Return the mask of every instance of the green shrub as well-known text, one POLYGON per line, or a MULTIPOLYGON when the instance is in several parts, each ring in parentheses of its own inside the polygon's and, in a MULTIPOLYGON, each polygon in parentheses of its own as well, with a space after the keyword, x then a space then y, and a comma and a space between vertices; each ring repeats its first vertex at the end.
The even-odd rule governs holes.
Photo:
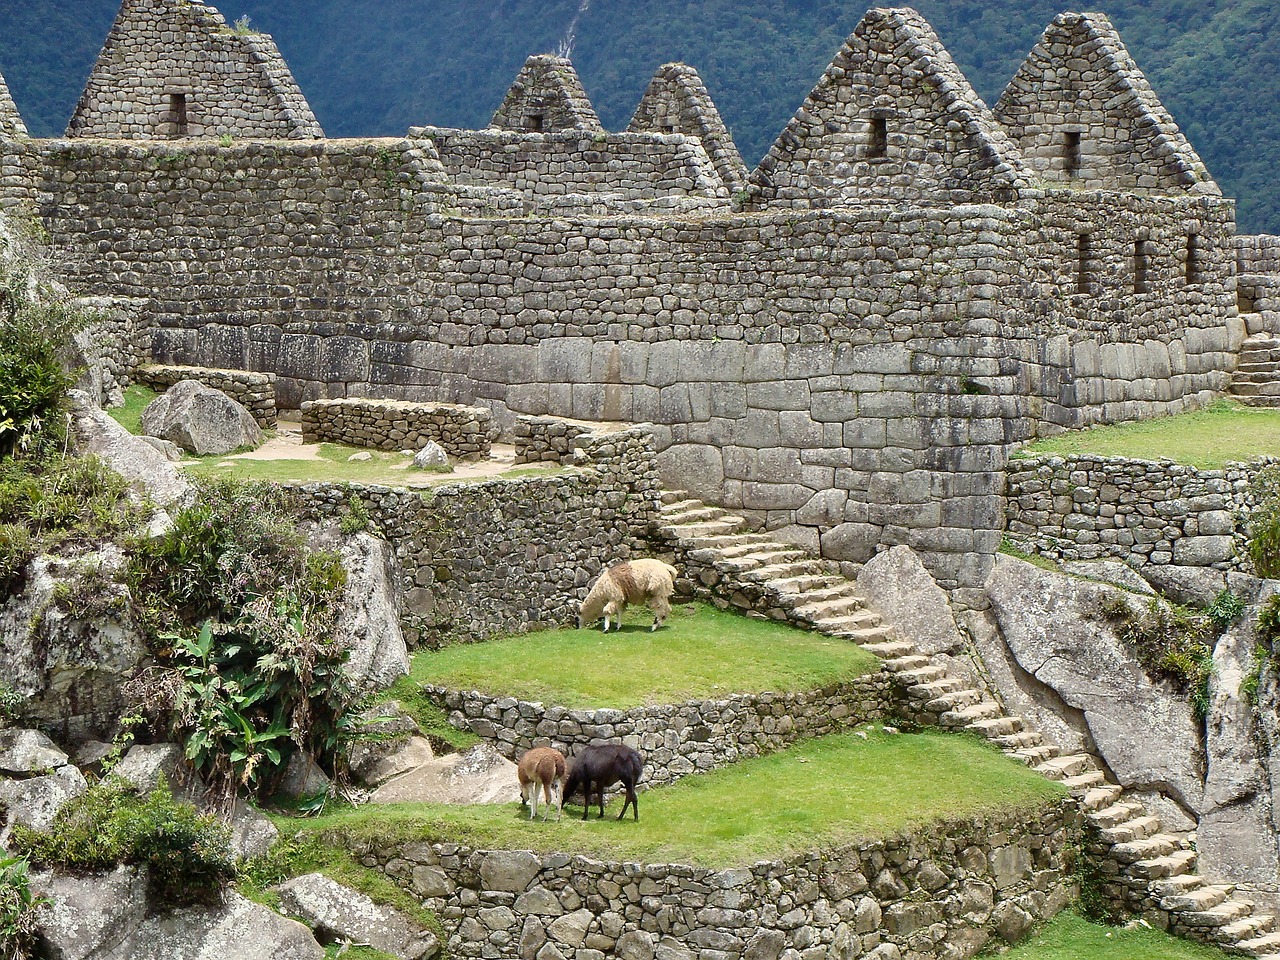
POLYGON ((1220 631, 1225 630, 1237 619, 1242 615, 1246 608, 1245 600, 1225 587, 1214 598, 1205 609, 1204 613, 1220 631))
POLYGON ((161 786, 145 798, 138 796, 130 784, 117 778, 108 778, 62 808, 47 834, 16 827, 13 837, 14 846, 37 863, 74 870, 105 870, 120 865, 146 866, 151 896, 160 903, 177 906, 218 901, 225 887, 235 876, 234 862, 230 853, 230 828, 215 816, 199 814, 191 804, 175 800, 167 786, 161 786))
POLYGON ((1197 717, 1204 719, 1209 709, 1209 684, 1214 672, 1213 647, 1217 638, 1214 619, 1183 606, 1153 598, 1142 611, 1135 611, 1125 599, 1119 597, 1103 606, 1103 613, 1114 625, 1121 639, 1133 649, 1138 659, 1151 675, 1171 680, 1188 695, 1197 717))
POLYGON ((27 862, 25 858, 15 857, 0 858, 0 959, 5 960, 22 960, 33 955, 34 942, 40 909, 49 901, 34 895, 30 888, 27 862))

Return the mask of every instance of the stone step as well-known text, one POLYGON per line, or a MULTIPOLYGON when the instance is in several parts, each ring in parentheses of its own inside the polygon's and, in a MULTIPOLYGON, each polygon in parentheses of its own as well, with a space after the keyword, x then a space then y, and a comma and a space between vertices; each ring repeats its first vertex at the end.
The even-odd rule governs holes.
POLYGON ((741 576, 763 566, 795 561, 799 555, 790 551, 781 551, 762 553, 758 551, 746 553, 737 557, 725 557, 722 553, 715 551, 694 551, 690 553, 690 559, 702 559, 693 556, 694 553, 712 554, 704 562, 710 564, 718 571, 724 574, 741 576))
POLYGON ((660 494, 660 500, 664 505, 685 502, 690 502, 701 503, 702 501, 693 499, 687 491, 676 489, 663 489, 660 494))
POLYGON ((660 513, 663 523, 667 525, 681 525, 699 521, 720 519, 726 516, 726 511, 716 507, 711 507, 699 501, 689 500, 663 508, 660 513))
POLYGON ((1236 372, 1232 374, 1231 382, 1232 386, 1243 384, 1270 384, 1280 380, 1280 373, 1276 373, 1280 363, 1272 361, 1250 363, 1247 367, 1238 368, 1236 372))
POLYGON ((956 677, 945 676, 940 679, 921 683, 910 687, 906 691, 908 698, 915 700, 929 700, 946 695, 966 690, 966 682, 956 677))
POLYGON ((1003 750, 1017 750, 1037 747, 1043 743, 1043 737, 1038 731, 1026 730, 1021 732, 1006 736, 996 737, 991 741, 994 745, 1003 750))
POLYGON ((1127 874, 1136 878, 1145 880, 1167 878, 1193 873, 1196 860, 1196 852, 1188 850, 1178 850, 1166 855, 1129 863, 1124 869, 1127 874))
POLYGON ((864 644, 863 649, 883 659, 890 659, 915 654, 917 647, 909 641, 895 640, 864 644))
MULTIPOLYGON (((832 617, 854 617, 866 609, 862 596, 851 594, 843 597, 814 602, 809 602, 793 607, 792 611, 796 616, 809 621, 828 619, 832 617)), ((871 624, 880 622, 878 616, 871 614, 864 622, 871 624)))
POLYGON ((1268 351, 1265 359, 1248 359, 1251 355, 1246 352, 1241 352, 1241 360, 1233 377, 1244 375, 1254 376, 1280 373, 1280 360, 1273 359, 1268 351))
POLYGON ((744 573, 743 579, 758 584, 762 584, 775 580, 785 580, 793 577, 823 575, 827 574, 827 567, 821 560, 806 558, 764 565, 744 573))
MULTIPOLYGON (((966 688, 949 693, 942 694, 923 703, 923 709, 928 712, 941 715, 954 714, 982 703, 983 695, 980 691, 970 688, 966 688)), ((1040 750, 1046 750, 1045 746, 1031 749, 1040 750)))
POLYGON ((745 525, 745 518, 731 516, 724 516, 716 519, 702 520, 685 523, 662 523, 657 530, 661 536, 679 540, 690 538, 731 535, 742 532, 745 525))
POLYGON ((1230 949, 1232 953, 1259 958, 1271 958, 1280 954, 1280 933, 1269 932, 1260 936, 1235 942, 1230 949))
POLYGON ((1280 396, 1280 380, 1271 380, 1261 383, 1250 382, 1246 381, 1242 382, 1233 379, 1228 389, 1229 393, 1236 396, 1280 396))
POLYGON ((1254 911, 1251 904, 1236 900, 1228 900, 1215 906, 1202 910, 1179 911, 1176 918, 1180 924, 1196 927, 1220 927, 1249 916, 1254 911))
POLYGON ((827 621, 814 621, 811 626, 826 635, 847 640, 864 647, 882 643, 894 634, 892 628, 881 624, 862 626, 844 626, 846 618, 834 618, 827 621))
POLYGON ((1233 944, 1257 938, 1272 932, 1275 928, 1275 918, 1268 914, 1258 913, 1253 914, 1217 928, 1214 934, 1216 940, 1223 944, 1233 944))
POLYGON ((1103 809, 1112 805, 1122 796, 1123 790, 1119 785, 1103 783, 1077 794, 1082 809, 1089 812, 1103 809))
POLYGON ((1280 396, 1238 396, 1233 398, 1245 406, 1255 408, 1267 408, 1269 409, 1280 408, 1280 396))
POLYGON ((1068 791, 1077 796, 1096 787, 1102 787, 1105 783, 1105 777, 1100 770, 1093 769, 1079 775, 1065 778, 1059 781, 1068 791))
POLYGON ((945 675, 945 670, 939 667, 933 667, 929 657, 917 653, 913 653, 904 656, 887 659, 882 663, 882 669, 892 673, 906 672, 928 667, 940 671, 938 674, 913 681, 917 683, 927 682, 940 678, 945 675))
MULTIPOLYGON (((946 675, 945 668, 926 662, 925 665, 915 666, 910 668, 896 671, 894 678, 896 682, 910 688, 944 679, 946 675)), ((885 666, 891 663, 898 663, 911 658, 902 658, 897 661, 886 661, 885 666)))
POLYGON ((1097 767, 1092 758, 1085 754, 1072 754, 1054 758, 1035 768, 1040 773, 1050 779, 1061 781, 1071 777, 1075 777, 1097 767))
POLYGON ((1163 896, 1160 900, 1160 908, 1173 912, 1203 912, 1225 903, 1232 895, 1235 888, 1230 885, 1203 885, 1197 889, 1163 896))
POLYGON ((1057 746, 1047 745, 1042 745, 1034 747, 1023 748, 1012 751, 1010 755, 1028 766, 1034 767, 1056 756, 1059 752, 1057 746))
MULTIPOLYGON (((679 533, 663 534, 669 538, 678 541, 680 545, 691 553, 696 550, 705 549, 717 552, 722 555, 728 550, 738 546, 755 547, 773 546, 774 542, 764 534, 742 532, 729 534, 686 536, 679 533)), ((666 529, 659 527, 659 533, 666 529)))
POLYGON ((1102 839, 1110 843, 1130 842, 1147 838, 1159 833, 1161 828, 1161 820, 1157 817, 1148 815, 1136 817, 1130 820, 1112 827, 1106 828, 1100 831, 1102 839))
POLYGON ((1012 734, 1022 730, 1025 722, 1019 717, 1010 717, 1006 716, 980 720, 967 725, 963 728, 987 739, 1012 734))
POLYGON ((1004 709, 995 701, 987 700, 956 710, 948 711, 942 714, 939 719, 940 726, 951 728, 964 727, 979 721, 1001 718, 1004 709))
POLYGON ((1191 873, 1165 879, 1154 880, 1149 883, 1148 888, 1155 895, 1160 898, 1181 896, 1208 886, 1207 880, 1197 874, 1191 873))
POLYGON ((1099 810, 1089 813, 1089 821, 1101 829, 1112 827, 1137 817, 1145 815, 1146 809, 1142 804, 1135 801, 1123 801, 1099 810))
POLYGON ((1178 839, 1168 834, 1157 834, 1141 839, 1112 845, 1109 852, 1111 857, 1121 863, 1126 865, 1167 856, 1178 850, 1180 846, 1178 839))
POLYGON ((768 588, 776 592, 780 600, 785 601, 788 594, 795 594, 796 606, 803 602, 818 602, 855 594, 854 586, 840 576, 826 573, 811 573, 787 578, 775 578, 767 583, 768 588))
MULTIPOLYGON (((804 556, 803 552, 777 543, 764 534, 756 533, 743 533, 733 538, 734 542, 717 547, 707 548, 708 552, 717 555, 708 559, 736 560, 741 559, 760 559, 776 555, 795 556, 804 556)), ((691 557, 698 551, 690 551, 691 557)))

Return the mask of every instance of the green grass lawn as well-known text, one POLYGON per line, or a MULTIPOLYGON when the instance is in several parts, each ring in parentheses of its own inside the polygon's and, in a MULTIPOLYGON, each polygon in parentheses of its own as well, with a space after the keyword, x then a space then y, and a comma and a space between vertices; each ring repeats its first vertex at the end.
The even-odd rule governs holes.
POLYGON ((124 405, 110 409, 106 412, 130 433, 136 435, 141 434, 141 420, 142 414, 146 407, 161 395, 147 387, 135 384, 127 388, 124 392, 124 405))
POLYGON ((1173 937, 1154 929, 1123 929, 1091 923, 1077 914, 1068 912, 1060 915, 1025 943, 999 956, 1006 960, 1225 960, 1227 955, 1220 950, 1173 937))
POLYGON ((1228 461, 1244 461, 1260 455, 1280 455, 1280 410, 1248 408, 1232 401, 1220 400, 1203 410, 1174 416, 1075 431, 1038 441, 1022 449, 1015 456, 1050 454, 1062 455, 1089 454, 1151 460, 1165 458, 1204 469, 1219 469, 1228 461))
MULTIPOLYGON (((410 471, 406 466, 410 459, 399 452, 374 451, 338 443, 320 443, 317 450, 320 459, 262 459, 240 458, 234 455, 194 458, 184 463, 184 470, 191 474, 271 482, 310 481, 346 482, 390 486, 404 486, 410 471), (371 459, 351 461, 350 456, 369 452, 371 459)), ((422 474, 414 470, 415 479, 422 474)))
POLYGON ((613 821, 623 799, 615 797, 606 808, 606 820, 580 821, 581 808, 566 807, 563 820, 530 823, 520 803, 465 807, 424 804, 347 809, 304 821, 276 820, 283 829, 335 837, 375 837, 385 841, 420 839, 459 842, 483 848, 579 853, 608 859, 685 863, 720 868, 787 856, 848 841, 894 836, 932 822, 948 821, 1003 811, 1019 814, 1066 796, 1062 787, 999 753, 995 748, 970 736, 943 733, 889 734, 870 728, 866 739, 854 734, 827 737, 644 792, 639 798, 640 820, 613 821))
POLYGON ((738 693, 807 691, 876 670, 880 661, 853 644, 766 620, 753 619, 700 604, 677 604, 663 629, 650 633, 651 615, 645 607, 629 609, 624 629, 606 634, 598 629, 555 629, 478 644, 464 644, 416 654, 409 680, 578 708, 604 707, 625 708, 646 704, 665 704, 738 693))

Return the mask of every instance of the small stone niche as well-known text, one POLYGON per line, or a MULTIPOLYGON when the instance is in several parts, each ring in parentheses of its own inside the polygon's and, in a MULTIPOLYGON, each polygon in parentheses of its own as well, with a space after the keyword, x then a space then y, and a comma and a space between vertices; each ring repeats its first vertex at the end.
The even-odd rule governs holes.
POLYGON ((190 125, 187 94, 180 92, 170 92, 168 96, 168 111, 165 118, 171 138, 181 138, 189 135, 190 125))
POLYGON ((1064 133, 1063 159, 1064 171, 1067 177, 1074 178, 1080 175, 1082 164, 1082 132, 1069 130, 1064 133))
POLYGON ((888 154, 888 118, 883 116, 873 116, 869 121, 868 132, 867 159, 886 159, 888 154))

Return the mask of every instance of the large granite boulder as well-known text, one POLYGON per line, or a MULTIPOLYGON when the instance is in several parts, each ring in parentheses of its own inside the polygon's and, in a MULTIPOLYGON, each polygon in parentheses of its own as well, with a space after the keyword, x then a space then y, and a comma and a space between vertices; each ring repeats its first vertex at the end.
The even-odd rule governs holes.
POLYGON ((89 960, 110 955, 144 920, 148 908, 146 874, 132 867, 120 867, 111 872, 76 876, 42 871, 31 874, 31 886, 34 892, 49 899, 50 903, 41 914, 37 935, 40 956, 66 960, 89 960))
POLYGON ((0 837, 0 844, 7 842, 9 832, 16 824, 42 833, 49 830, 57 814, 65 804, 86 792, 88 788, 87 782, 76 766, 66 764, 44 775, 22 779, 0 779, 0 806, 5 812, 4 830, 0 837))
POLYGON ((146 917, 114 951, 94 955, 94 960, 228 960, 322 960, 324 952, 307 927, 233 893, 229 893, 224 904, 162 911, 146 917))
POLYGON ((148 435, 171 441, 187 451, 201 456, 226 454, 244 448, 256 448, 264 441, 262 431, 248 410, 223 392, 192 380, 185 380, 176 384, 148 406, 142 415, 142 430, 148 435))
POLYGON ((1049 571, 1007 556, 998 556, 985 587, 999 632, 1014 664, 1034 682, 1051 689, 1066 707, 1067 719, 1077 725, 1085 746, 1096 751, 1123 786, 1165 797, 1190 816, 1199 813, 1203 799, 1203 756, 1197 722, 1188 699, 1167 682, 1152 679, 1117 633, 1105 610, 1118 603, 1131 604, 1136 613, 1149 601, 1112 586, 1049 571))
POLYGON ((442 944, 433 933, 420 928, 395 909, 378 904, 365 895, 339 884, 320 874, 308 874, 287 881, 278 887, 282 909, 307 923, 322 943, 347 942, 363 944, 405 960, 420 960, 438 955, 442 944))
POLYGON ((370 693, 388 686, 409 671, 408 649, 400 626, 400 582, 393 550, 386 541, 362 532, 344 542, 339 550, 347 576, 336 631, 337 640, 351 651, 346 668, 354 686, 360 693, 370 693))
POLYGON ((516 765, 502 756, 489 744, 480 744, 463 753, 453 754, 428 761, 383 784, 371 795, 370 802, 382 804, 421 802, 435 802, 457 804, 501 804, 518 800, 519 792, 516 765))
POLYGON ((179 469, 162 453, 142 438, 133 436, 102 410, 83 392, 71 390, 72 433, 78 453, 96 455, 128 481, 136 493, 148 496, 155 504, 166 507, 184 500, 191 494, 192 487, 183 477, 179 469))
POLYGON ((20 719, 72 741, 97 737, 109 739, 123 709, 121 685, 135 674, 148 651, 130 612, 127 587, 122 582, 123 554, 110 545, 97 552, 74 558, 39 556, 28 566, 23 590, 0 605, 0 678, 24 698, 18 712, 20 719), (88 597, 88 604, 83 610, 58 599, 63 595, 88 597))
POLYGON ((858 588, 873 609, 905 639, 913 642, 926 655, 958 652, 964 643, 956 624, 946 593, 941 589, 913 550, 904 544, 880 552, 863 566, 857 577, 858 588))

